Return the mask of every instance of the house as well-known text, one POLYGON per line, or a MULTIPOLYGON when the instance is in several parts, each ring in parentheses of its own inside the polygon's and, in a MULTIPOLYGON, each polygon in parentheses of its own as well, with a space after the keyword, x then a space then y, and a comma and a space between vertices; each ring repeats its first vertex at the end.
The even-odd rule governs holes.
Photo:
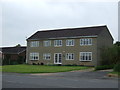
POLYGON ((11 64, 15 62, 21 63, 25 62, 26 58, 26 47, 20 46, 16 46, 14 47, 2 47, 0 50, 1 54, 0 52, 0 56, 2 59, 4 64, 11 64), (17 61, 20 59, 21 59, 21 61, 17 61))
POLYGON ((71 65, 80 65, 93 66, 100 65, 100 63, 101 57, 100 59, 101 48, 111 46, 113 43, 113 38, 110 33, 106 25, 104 26, 95 26, 91 27, 75 28, 60 29, 54 30, 38 31, 27 39, 27 51, 26 62, 30 64, 43 64, 47 65, 52 64, 71 65))

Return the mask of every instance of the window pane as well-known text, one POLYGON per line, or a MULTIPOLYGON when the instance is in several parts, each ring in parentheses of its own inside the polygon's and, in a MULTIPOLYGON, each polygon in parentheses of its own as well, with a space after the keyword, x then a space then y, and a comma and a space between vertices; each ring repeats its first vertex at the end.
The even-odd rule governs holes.
POLYGON ((67 53, 66 56, 66 60, 73 60, 74 58, 74 54, 72 53, 67 53))
POLYGON ((52 55, 48 53, 44 53, 46 54, 43 54, 43 59, 48 60, 50 60, 51 56, 52 55))
POLYGON ((30 60, 39 60, 39 53, 30 53, 30 60))
POLYGON ((88 61, 92 60, 92 52, 81 52, 80 55, 80 60, 83 61, 88 61))
POLYGON ((88 38, 84 39, 80 39, 80 45, 92 45, 92 39, 91 38, 88 38))
POLYGON ((57 63, 57 54, 55 54, 55 63, 57 63))
POLYGON ((54 46, 62 46, 62 40, 55 40, 54 42, 54 46))
POLYGON ((51 46, 51 41, 49 39, 48 41, 44 41, 44 45, 45 47, 50 46, 51 46))
POLYGON ((74 44, 74 40, 66 40, 66 45, 69 46, 73 46, 74 44))
POLYGON ((39 41, 31 41, 30 43, 30 47, 39 47, 39 41))
POLYGON ((59 56, 59 63, 61 63, 61 58, 62 58, 60 53, 59 56))

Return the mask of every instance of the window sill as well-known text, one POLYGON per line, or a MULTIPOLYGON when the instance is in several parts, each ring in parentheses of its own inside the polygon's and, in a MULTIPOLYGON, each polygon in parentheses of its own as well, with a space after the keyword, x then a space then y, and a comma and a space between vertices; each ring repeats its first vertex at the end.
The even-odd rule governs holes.
POLYGON ((93 46, 91 45, 79 45, 82 46, 93 46))
POLYGON ((80 59, 80 62, 91 62, 93 60, 86 61, 88 60, 84 61, 81 61, 80 59))
POLYGON ((39 61, 37 60, 29 60, 32 61, 39 61))
POLYGON ((68 46, 70 45, 66 45, 67 47, 71 47, 69 46, 73 47, 75 45, 72 45, 68 46))
POLYGON ((53 46, 56 47, 63 47, 61 46, 53 46))
POLYGON ((75 59, 65 59, 68 61, 73 61, 75 59))

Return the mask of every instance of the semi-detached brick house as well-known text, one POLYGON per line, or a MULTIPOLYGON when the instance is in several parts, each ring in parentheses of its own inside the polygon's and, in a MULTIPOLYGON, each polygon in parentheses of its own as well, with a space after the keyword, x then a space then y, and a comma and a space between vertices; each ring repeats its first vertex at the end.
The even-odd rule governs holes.
POLYGON ((101 48, 111 46, 113 43, 113 38, 110 33, 107 27, 108 26, 96 26, 92 27, 74 28, 61 29, 53 30, 39 31, 34 34, 27 39, 27 57, 26 62, 30 64, 34 64, 32 63, 39 64, 52 64, 71 65, 75 64, 78 65, 82 65, 95 66, 100 64, 101 57, 100 59, 101 48))

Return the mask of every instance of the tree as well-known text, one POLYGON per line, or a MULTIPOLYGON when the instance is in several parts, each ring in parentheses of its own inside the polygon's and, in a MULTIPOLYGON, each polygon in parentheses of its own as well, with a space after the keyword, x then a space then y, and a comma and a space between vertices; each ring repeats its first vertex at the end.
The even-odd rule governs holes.
POLYGON ((106 48, 104 48, 100 51, 102 51, 101 56, 101 65, 108 65, 120 63, 120 44, 119 46, 120 42, 116 42, 112 47, 106 48))
POLYGON ((120 46, 120 42, 118 41, 113 45, 120 46))
POLYGON ((21 45, 19 44, 17 44, 16 47, 21 47, 21 45))

